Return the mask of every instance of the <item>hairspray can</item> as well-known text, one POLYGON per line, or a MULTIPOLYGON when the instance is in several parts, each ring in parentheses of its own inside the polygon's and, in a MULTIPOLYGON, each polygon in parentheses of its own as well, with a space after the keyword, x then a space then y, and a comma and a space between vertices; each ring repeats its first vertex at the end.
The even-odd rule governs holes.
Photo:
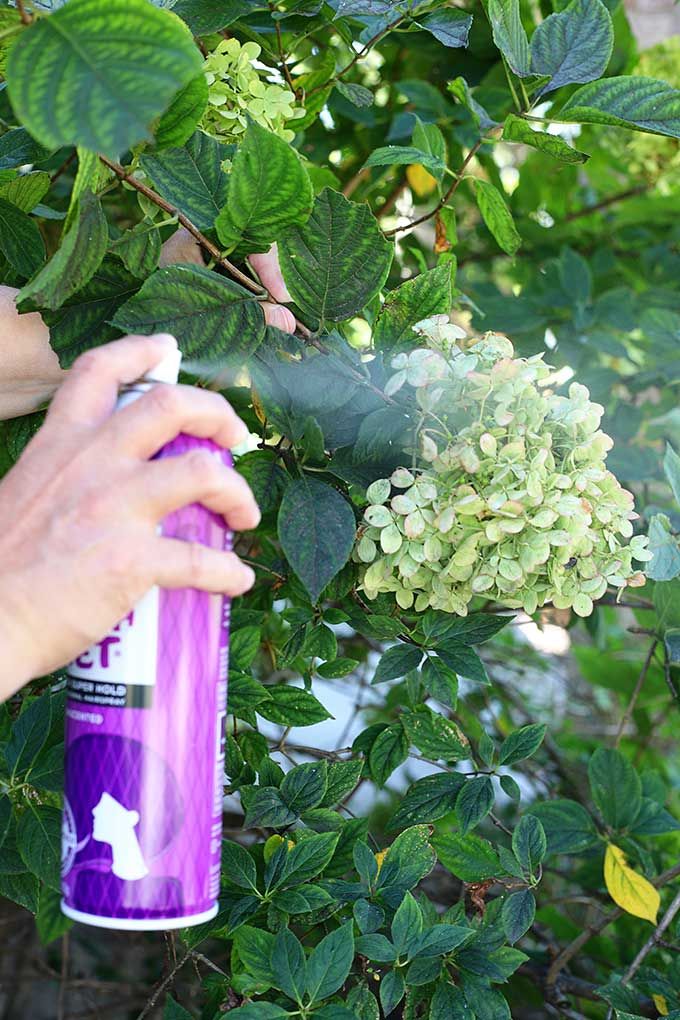
MULTIPOLYGON (((219 888, 229 623, 229 599, 192 589, 164 590, 154 587, 104 639, 81 655, 68 669, 66 720, 65 787, 62 833, 62 910, 73 919, 101 927, 130 930, 170 929, 204 922, 216 915, 219 888)), ((162 535, 230 550, 232 538, 222 518, 195 503, 167 516, 160 525, 162 535)), ((163 360, 156 370, 121 394, 118 407, 135 399, 156 382, 177 382, 180 354, 163 360)), ((210 441, 179 435, 156 455, 162 459, 199 447, 210 448, 224 463, 232 464, 230 454, 210 441)))

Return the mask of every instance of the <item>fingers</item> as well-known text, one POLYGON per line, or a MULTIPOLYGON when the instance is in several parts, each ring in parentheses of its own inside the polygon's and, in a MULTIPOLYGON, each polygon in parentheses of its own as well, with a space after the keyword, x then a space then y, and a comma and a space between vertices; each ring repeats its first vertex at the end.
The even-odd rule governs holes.
POLYGON ((225 448, 236 446, 248 436, 248 430, 226 400, 218 393, 193 387, 176 385, 156 385, 151 390, 111 416, 102 430, 101 437, 105 443, 112 444, 122 453, 145 460, 157 453, 162 446, 182 432, 196 437, 213 439, 217 444, 225 448))
POLYGON ((251 255, 249 261, 251 266, 258 276, 261 282, 276 302, 291 302, 292 298, 286 286, 279 266, 277 245, 273 244, 269 251, 265 253, 251 255))
POLYGON ((243 594, 253 586, 255 579, 254 571, 240 561, 236 554, 217 550, 200 544, 173 539, 159 538, 156 553, 157 566, 154 581, 164 588, 192 588, 214 593, 220 593, 233 597, 243 594))
POLYGON ((296 321, 294 315, 288 308, 269 302, 263 302, 262 306, 264 313, 266 323, 288 333, 295 333, 296 321))
POLYGON ((130 336, 90 350, 79 357, 69 372, 66 380, 57 392, 50 409, 50 416, 64 421, 86 425, 96 425, 106 419, 114 409, 120 386, 134 382, 157 365, 172 350, 177 348, 176 340, 168 334, 156 334, 149 336, 130 336))
POLYGON ((236 530, 250 530, 258 525, 261 515, 253 495, 245 479, 232 468, 225 466, 211 450, 197 449, 186 454, 164 458, 143 466, 140 483, 137 475, 134 480, 135 491, 151 511, 155 522, 175 510, 195 502, 200 503, 210 510, 225 517, 230 527, 236 530))

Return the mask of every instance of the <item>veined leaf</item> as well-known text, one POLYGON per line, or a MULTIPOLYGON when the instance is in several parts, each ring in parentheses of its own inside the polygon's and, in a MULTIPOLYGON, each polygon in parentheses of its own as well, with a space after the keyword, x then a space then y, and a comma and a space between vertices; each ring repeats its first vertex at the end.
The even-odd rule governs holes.
POLYGON ((187 28, 176 18, 143 0, 72 0, 49 16, 40 18, 19 36, 9 54, 7 72, 9 95, 17 117, 44 146, 79 145, 114 158, 137 142, 151 138, 149 127, 154 118, 160 115, 178 90, 201 71, 201 57, 187 28))
POLYGON ((542 94, 567 84, 589 82, 601 77, 606 69, 613 50, 614 34, 611 17, 605 5, 599 0, 572 0, 566 8, 545 18, 537 27, 531 39, 531 71, 538 75, 550 75, 550 80, 541 90, 542 94))
POLYGON ((264 5, 254 0, 177 0, 171 9, 187 23, 194 34, 198 36, 217 32, 227 27, 239 18, 264 5))
POLYGON ((12 267, 23 277, 29 277, 39 270, 46 258, 44 243, 36 222, 16 205, 0 196, 0 250, 12 267))
POLYGON ((29 173, 23 174, 0 186, 0 197, 15 206, 27 213, 31 212, 43 199, 50 187, 51 182, 49 174, 43 171, 29 173))
POLYGON ((193 134, 207 105, 209 92, 207 81, 203 72, 190 80, 177 94, 161 118, 155 130, 155 145, 157 149, 183 146, 193 134))
POLYGON ((591 156, 574 148, 558 137, 542 131, 537 131, 523 118, 510 114, 505 120, 502 136, 503 140, 524 144, 545 153, 562 162, 570 164, 585 163, 591 156))
POLYGON ((596 123, 616 125, 634 130, 680 138, 680 90, 673 88, 665 82, 642 76, 617 76, 586 84, 572 95, 559 113, 559 119, 583 123, 596 123))
POLYGON ((376 149, 366 161, 363 167, 368 168, 378 166, 405 165, 421 165, 436 173, 445 170, 445 165, 440 158, 429 152, 410 146, 389 145, 376 149))
POLYGON ((433 12, 416 21, 419 26, 427 31, 446 47, 453 48, 466 47, 472 22, 472 16, 465 11, 454 8, 444 8, 433 12))
POLYGON ((348 318, 360 310, 383 286, 392 262, 394 247, 382 234, 375 218, 367 205, 349 202, 342 194, 325 188, 316 199, 311 216, 304 226, 290 228, 278 244, 282 271, 290 293, 303 312, 321 321, 338 321, 348 318))
POLYGON ((591 757, 588 767, 588 772, 592 796, 605 821, 614 829, 627 829, 635 822, 641 807, 641 785, 639 776, 634 767, 622 753, 614 749, 598 748, 591 757))
POLYGON ((626 912, 656 924, 660 901, 660 895, 653 885, 645 878, 633 870, 627 862, 624 852, 618 847, 608 843, 605 855, 604 870, 605 884, 614 902, 626 912))
POLYGON ((52 149, 44 147, 32 137, 24 127, 12 128, 0 137, 0 170, 12 169, 28 164, 37 164, 45 161, 51 154, 52 149))
POLYGON ((154 183, 161 196, 186 215, 201 230, 210 230, 227 199, 228 178, 221 165, 226 155, 224 147, 213 138, 200 131, 196 131, 183 146, 144 154, 139 163, 154 183))
POLYGON ((125 232, 110 245, 110 252, 120 258, 128 272, 138 277, 146 278, 157 268, 161 251, 161 241, 159 229, 151 221, 142 221, 129 230, 125 232))
POLYGON ((529 42, 521 20, 519 0, 489 0, 488 7, 488 15, 491 22, 494 42, 504 55, 512 71, 519 76, 528 76, 531 72, 529 42))
POLYGON ((510 255, 514 255, 521 244, 521 237, 517 231, 510 211, 505 201, 495 186, 477 177, 475 181, 475 195, 480 212, 488 228, 501 248, 510 255))
POLYGON ((389 293, 375 324, 373 341, 376 348, 392 351, 403 346, 414 346, 417 339, 412 327, 418 321, 436 314, 448 314, 452 306, 452 278, 456 264, 449 261, 419 275, 389 293))

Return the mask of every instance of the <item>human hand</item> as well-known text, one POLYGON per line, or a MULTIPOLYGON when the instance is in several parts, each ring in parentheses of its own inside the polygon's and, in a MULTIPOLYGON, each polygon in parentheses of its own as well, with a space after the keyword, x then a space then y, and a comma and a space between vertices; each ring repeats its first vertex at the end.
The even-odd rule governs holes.
POLYGON ((60 367, 57 356, 50 346, 48 329, 38 312, 19 315, 15 303, 17 289, 0 285, 0 420, 16 417, 35 410, 46 402, 66 375, 60 367))
POLYGON ((131 404, 114 412, 119 385, 134 381, 155 366, 175 343, 171 336, 128 337, 89 351, 78 359, 55 396, 44 425, 0 484, 0 701, 33 677, 45 674, 75 658, 86 647, 102 638, 154 584, 169 588, 189 587, 236 596, 251 588, 255 575, 235 554, 158 536, 157 525, 166 514, 195 501, 224 516, 232 529, 243 530, 255 527, 261 516, 245 479, 203 449, 149 463, 149 458, 180 432, 211 439, 227 448, 244 440, 248 429, 218 393, 185 386, 156 386, 131 404))

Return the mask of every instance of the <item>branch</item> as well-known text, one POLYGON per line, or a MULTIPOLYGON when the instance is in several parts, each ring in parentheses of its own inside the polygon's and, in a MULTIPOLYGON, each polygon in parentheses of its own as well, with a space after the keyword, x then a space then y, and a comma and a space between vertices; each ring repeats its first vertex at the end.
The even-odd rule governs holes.
POLYGON ((680 890, 671 903, 663 917, 644 945, 640 950, 626 971, 621 979, 621 984, 625 985, 632 979, 639 969, 649 952, 657 946, 673 920, 680 910, 680 890))
POLYGON ((393 22, 386 26, 379 32, 365 43, 365 45, 358 51, 350 62, 343 68, 330 80, 312 89, 306 94, 307 98, 327 88, 329 84, 333 84, 344 77, 353 67, 369 53, 373 46, 377 44, 381 39, 405 20, 408 14, 403 14, 393 22))
POLYGON ((285 79, 294 95, 296 94, 296 88, 292 79, 287 63, 282 40, 281 28, 279 19, 273 17, 276 6, 275 0, 269 0, 269 7, 274 21, 278 52, 282 71, 284 75, 285 79))
POLYGON ((628 704, 622 717, 619 725, 614 745, 615 748, 618 748, 625 730, 629 722, 648 673, 653 660, 654 653, 658 642, 658 638, 654 637, 649 648, 645 661, 628 704))
MULTIPOLYGON (((596 923, 586 926, 573 941, 561 951, 552 963, 546 976, 546 987, 555 986, 559 975, 569 962, 591 938, 601 933, 606 927, 620 918, 625 913, 620 907, 604 916, 596 923)), ((652 880, 652 885, 659 889, 680 875, 680 864, 677 864, 652 880)))
POLYGON ((649 184, 642 184, 610 196, 604 199, 592 206, 584 207, 565 216, 563 222, 571 222, 576 219, 596 213, 611 206, 627 199, 643 193, 648 190, 649 184))
POLYGON ((441 209, 447 205, 450 199, 456 191, 463 179, 465 170, 480 148, 486 139, 482 136, 474 145, 469 152, 462 164, 459 171, 451 185, 435 207, 427 213, 411 221, 407 224, 392 229, 384 232, 386 236, 392 236, 410 229, 418 225, 427 221, 436 215, 441 209))
POLYGON ((25 25, 29 25, 33 21, 32 17, 25 9, 23 0, 16 0, 16 8, 19 13, 21 18, 21 22, 25 25))

